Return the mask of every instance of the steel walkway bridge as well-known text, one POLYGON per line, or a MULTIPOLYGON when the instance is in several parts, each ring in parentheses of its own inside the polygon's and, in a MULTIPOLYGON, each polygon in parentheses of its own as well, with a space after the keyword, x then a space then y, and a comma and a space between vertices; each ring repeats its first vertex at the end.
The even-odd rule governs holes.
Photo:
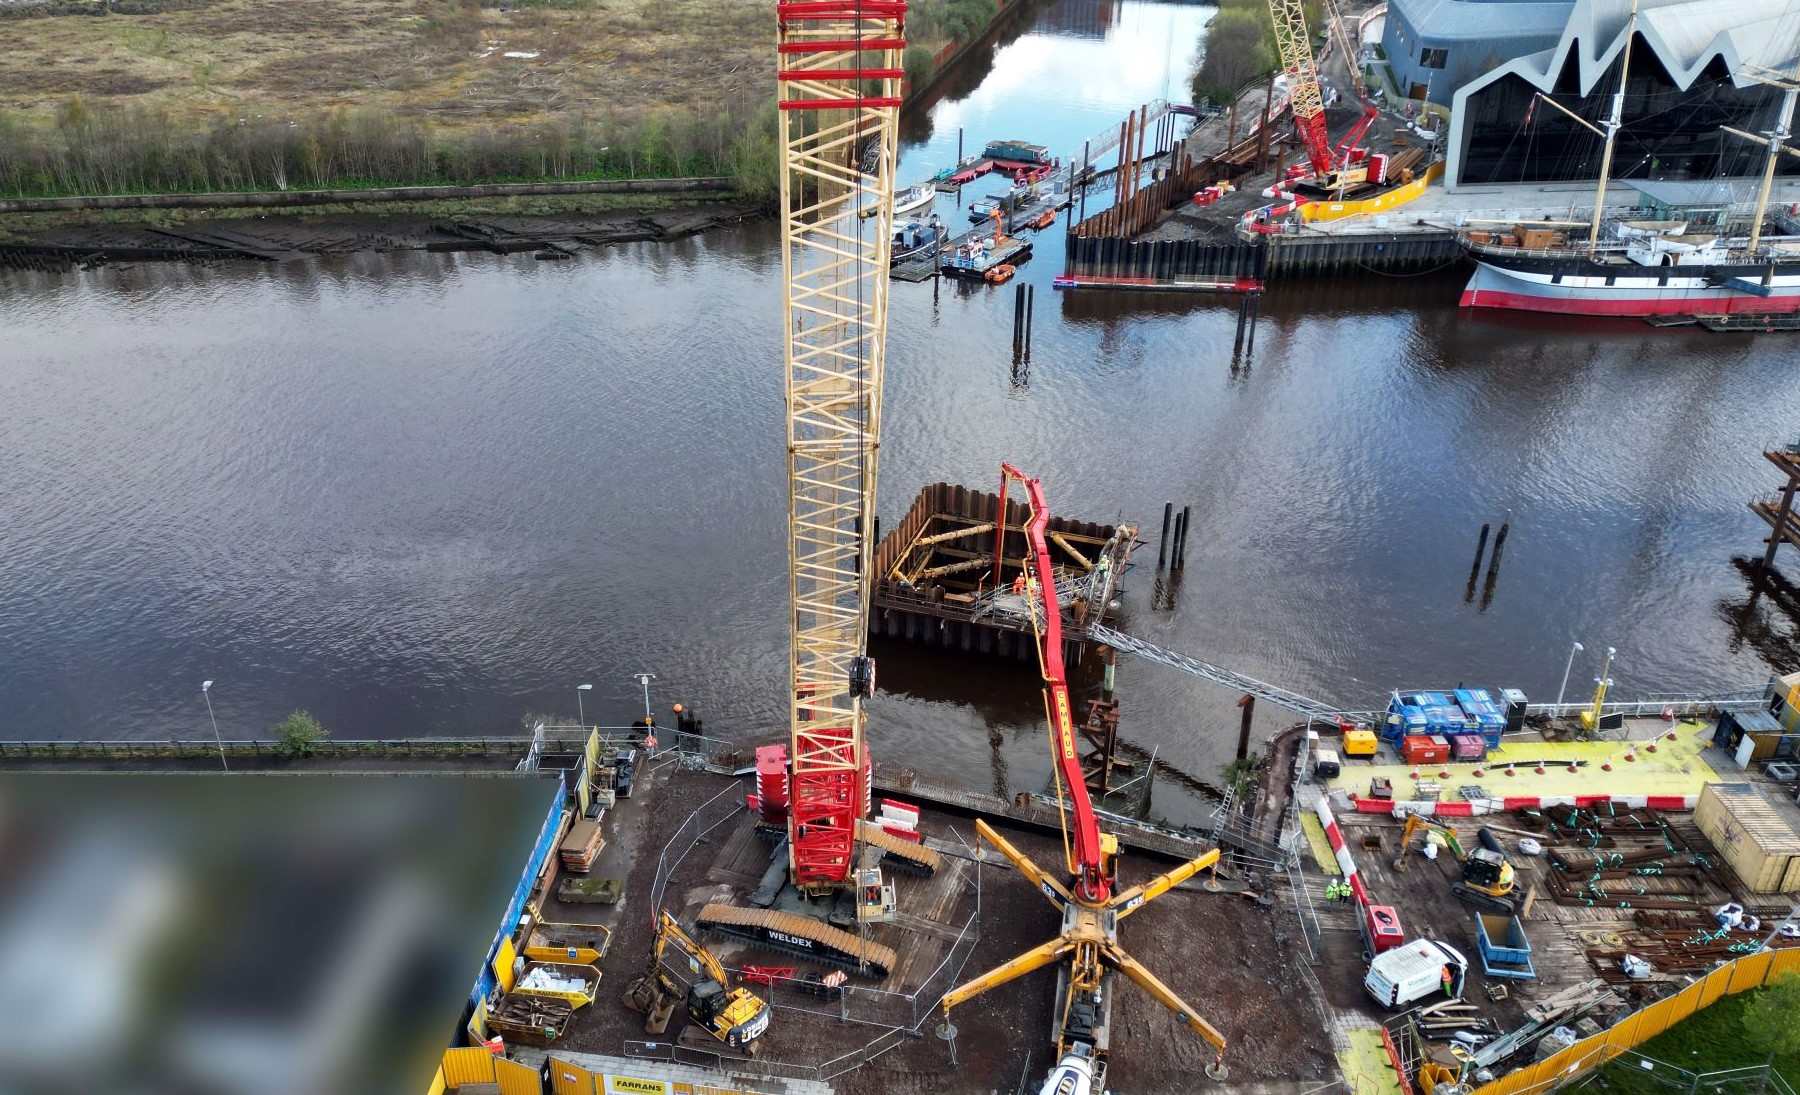
MULTIPOLYGON (((1310 721, 1334 722, 1342 720, 1375 724, 1385 716, 1385 711, 1345 709, 1164 648, 1100 624, 1092 624, 1085 630, 1089 639, 1203 679, 1288 710, 1310 721)), ((1688 714, 1761 709, 1766 705, 1764 689, 1748 688, 1713 692, 1652 693, 1640 699, 1604 703, 1602 711, 1636 717, 1655 717, 1665 713, 1688 714)), ((1591 707, 1590 701, 1559 704, 1528 704, 1528 714, 1566 717, 1591 707)))

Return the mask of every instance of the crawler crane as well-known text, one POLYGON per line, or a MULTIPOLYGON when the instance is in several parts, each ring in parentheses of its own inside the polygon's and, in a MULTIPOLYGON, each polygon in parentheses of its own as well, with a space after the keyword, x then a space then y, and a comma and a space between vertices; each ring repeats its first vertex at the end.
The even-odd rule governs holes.
POLYGON ((1050 517, 1040 482, 1003 463, 998 534, 1003 548, 1008 487, 1016 479, 1025 487, 1030 515, 1024 527, 1028 572, 1024 592, 1037 637, 1047 716, 1063 818, 1066 876, 1059 880, 978 819, 975 826, 982 837, 1000 851, 1063 915, 1059 936, 948 992, 941 1002, 947 1026, 952 1008, 1029 972, 1066 959, 1059 974, 1053 1034, 1057 1061, 1041 1089, 1042 1095, 1095 1095, 1104 1089, 1114 974, 1124 973, 1216 1050, 1207 1074, 1223 1079, 1226 1038, 1119 944, 1118 922, 1218 859, 1215 848, 1141 885, 1120 892, 1116 884, 1117 839, 1101 831, 1089 796, 1077 749, 1064 668, 1061 612, 1045 532, 1050 517))
MULTIPOLYGON (((1342 192, 1367 181, 1380 182, 1368 178, 1367 152, 1355 145, 1367 131, 1379 111, 1363 97, 1364 116, 1334 149, 1331 144, 1317 66, 1305 20, 1303 0, 1268 0, 1280 59, 1288 84, 1288 96, 1296 128, 1314 176, 1300 181, 1324 191, 1342 192)), ((1344 59, 1354 75, 1358 59, 1351 55, 1344 59)), ((1361 93, 1360 79, 1356 88, 1361 93)))

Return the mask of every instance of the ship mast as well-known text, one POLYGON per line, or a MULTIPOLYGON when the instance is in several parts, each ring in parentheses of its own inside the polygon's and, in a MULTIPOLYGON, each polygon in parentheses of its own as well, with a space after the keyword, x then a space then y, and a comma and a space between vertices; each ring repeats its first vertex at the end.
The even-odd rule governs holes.
POLYGON ((1788 76, 1751 74, 1753 78, 1783 89, 1784 93, 1774 128, 1761 135, 1748 133, 1729 126, 1721 127, 1727 132, 1756 143, 1766 143, 1768 152, 1748 244, 1749 252, 1753 257, 1758 248, 1769 197, 1779 157, 1783 152, 1800 157, 1800 150, 1785 143, 1791 133, 1791 125, 1800 91, 1800 60, 1796 60, 1794 72, 1788 76))
POLYGON ((1604 202, 1613 157, 1616 135, 1622 124, 1622 116, 1639 0, 1632 0, 1630 15, 1625 31, 1625 41, 1619 81, 1608 120, 1604 123, 1605 141, 1601 168, 1590 226, 1590 249, 1598 247, 1604 202))

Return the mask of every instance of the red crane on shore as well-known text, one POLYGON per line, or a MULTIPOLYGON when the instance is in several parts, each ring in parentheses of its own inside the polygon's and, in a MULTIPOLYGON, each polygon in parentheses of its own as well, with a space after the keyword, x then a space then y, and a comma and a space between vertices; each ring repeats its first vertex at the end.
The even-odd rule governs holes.
MULTIPOLYGON (((1341 190, 1367 180, 1366 153, 1355 146, 1368 129, 1379 111, 1363 97, 1364 116, 1335 148, 1331 145, 1318 72, 1303 11, 1304 0, 1268 0, 1281 64, 1288 81, 1288 101, 1314 177, 1306 181, 1322 190, 1341 190)), ((1346 63, 1356 72, 1357 58, 1345 57, 1346 63)), ((1361 95, 1360 81, 1353 78, 1361 95)))

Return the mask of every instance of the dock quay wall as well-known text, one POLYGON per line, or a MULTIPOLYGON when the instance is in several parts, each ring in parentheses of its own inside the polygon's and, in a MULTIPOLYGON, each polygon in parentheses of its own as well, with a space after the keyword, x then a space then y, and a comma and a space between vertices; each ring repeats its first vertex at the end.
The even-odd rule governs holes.
POLYGON ((1261 241, 1215 244, 1194 240, 1166 241, 1142 241, 1114 236, 1068 236, 1065 251, 1065 275, 1073 277, 1133 278, 1169 281, 1181 278, 1262 278, 1270 252, 1261 241))
POLYGON ((1114 236, 1068 237, 1065 246, 1066 276, 1142 279, 1169 281, 1197 278, 1241 278, 1268 280, 1284 277, 1419 272, 1461 261, 1461 252, 1451 231, 1410 230, 1389 232, 1275 235, 1251 241, 1212 243, 1197 240, 1145 241, 1114 236))
POLYGON ((1460 261, 1462 256, 1453 233, 1446 230, 1416 230, 1328 235, 1277 235, 1264 242, 1269 252, 1266 267, 1268 278, 1371 273, 1417 272, 1460 261))

